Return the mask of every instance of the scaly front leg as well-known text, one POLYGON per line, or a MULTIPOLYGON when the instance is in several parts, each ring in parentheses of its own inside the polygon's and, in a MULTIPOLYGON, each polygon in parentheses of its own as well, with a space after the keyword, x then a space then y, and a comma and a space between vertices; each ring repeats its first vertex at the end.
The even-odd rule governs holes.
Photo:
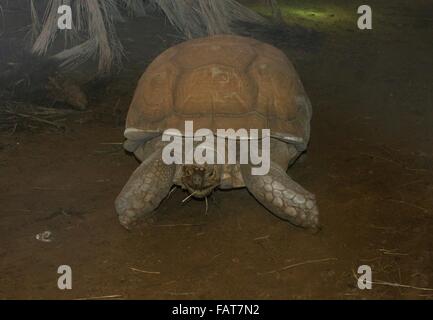
POLYGON ((242 176, 246 186, 256 199, 275 215, 290 222, 295 225, 307 228, 319 229, 319 215, 314 195, 303 188, 289 177, 284 170, 280 168, 277 164, 272 162, 270 169, 267 175, 260 176, 251 174, 251 166, 247 165, 241 165, 242 176))
POLYGON ((175 171, 175 165, 166 165, 161 158, 161 150, 154 153, 148 158, 143 161, 139 167, 135 170, 115 201, 115 207, 118 214, 120 223, 128 229, 140 218, 148 216, 158 207, 161 202, 167 195, 173 183, 173 179, 175 171))

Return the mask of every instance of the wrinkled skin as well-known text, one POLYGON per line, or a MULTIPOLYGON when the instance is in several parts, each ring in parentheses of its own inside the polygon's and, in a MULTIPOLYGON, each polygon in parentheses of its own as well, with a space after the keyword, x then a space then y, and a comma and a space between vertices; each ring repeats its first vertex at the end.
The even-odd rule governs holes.
MULTIPOLYGON (((178 184, 196 198, 202 198, 209 195, 218 187, 222 188, 222 181, 224 177, 224 166, 231 167, 227 172, 239 172, 240 187, 245 186, 256 199, 271 212, 278 217, 300 227, 319 229, 319 215, 314 195, 306 190, 288 176, 285 170, 287 166, 295 160, 299 154, 292 146, 287 147, 286 143, 276 141, 271 146, 271 164, 269 172, 265 175, 251 175, 251 165, 211 165, 207 164, 201 165, 194 164, 188 165, 167 165, 161 160, 162 148, 158 147, 154 152, 149 155, 145 152, 139 154, 143 161, 131 176, 129 180, 117 198, 115 204, 120 223, 126 228, 130 228, 141 218, 150 216, 168 194, 173 184, 178 184)), ((231 187, 235 187, 232 183, 231 187)))
POLYGON ((194 197, 199 198, 203 198, 207 196, 220 184, 221 176, 221 171, 218 165, 186 165, 182 166, 182 187, 188 190, 194 197))

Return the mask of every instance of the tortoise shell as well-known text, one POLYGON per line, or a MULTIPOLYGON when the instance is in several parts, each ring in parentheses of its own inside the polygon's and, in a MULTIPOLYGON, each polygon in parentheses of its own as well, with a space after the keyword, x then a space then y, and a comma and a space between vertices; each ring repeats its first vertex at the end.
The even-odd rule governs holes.
POLYGON ((212 130, 221 129, 237 129, 241 128, 270 129, 271 135, 305 148, 309 138, 311 111, 311 105, 294 67, 283 52, 272 46, 251 38, 229 35, 222 35, 186 41, 167 50, 157 57, 149 66, 140 79, 127 115, 125 138, 137 141, 150 134, 161 133, 167 129, 172 128, 184 131, 185 121, 194 120, 194 129, 207 128, 212 130))

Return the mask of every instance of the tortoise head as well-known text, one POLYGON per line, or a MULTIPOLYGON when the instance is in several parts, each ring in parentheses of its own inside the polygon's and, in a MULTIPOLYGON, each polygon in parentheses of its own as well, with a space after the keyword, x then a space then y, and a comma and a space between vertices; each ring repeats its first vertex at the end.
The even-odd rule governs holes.
POLYGON ((209 164, 193 164, 189 165, 184 165, 182 169, 182 178, 181 178, 183 186, 196 198, 203 198, 207 196, 220 184, 221 176, 221 168, 219 165, 209 164))

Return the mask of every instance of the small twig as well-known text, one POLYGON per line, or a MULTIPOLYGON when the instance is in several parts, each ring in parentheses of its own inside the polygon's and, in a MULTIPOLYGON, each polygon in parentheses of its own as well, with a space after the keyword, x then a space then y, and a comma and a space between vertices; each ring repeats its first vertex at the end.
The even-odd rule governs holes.
POLYGON ((58 129, 63 129, 64 127, 65 126, 52 121, 46 120, 41 118, 26 114, 18 113, 11 111, 5 110, 4 112, 18 116, 24 118, 31 119, 31 120, 43 123, 49 124, 56 127, 58 129))
POLYGON ((204 223, 200 224, 162 224, 152 225, 155 227, 194 227, 207 225, 204 223))
POLYGON ((8 135, 13 136, 14 135, 18 126, 18 123, 16 122, 10 134, 8 135))
POLYGON ((391 255, 402 256, 406 256, 410 254, 404 253, 395 252, 394 253, 395 249, 391 250, 383 249, 379 249, 379 251, 386 255, 391 255))
POLYGON ((387 282, 379 280, 377 281, 367 281, 367 283, 375 284, 379 285, 383 285, 395 287, 404 288, 408 288, 417 290, 428 291, 433 291, 433 288, 419 287, 402 284, 396 283, 387 282))
POLYGON ((425 213, 431 213, 429 212, 431 211, 426 208, 416 205, 412 203, 407 202, 402 200, 390 199, 384 199, 391 202, 400 203, 398 204, 403 204, 410 207, 423 211, 425 213))
MULTIPOLYGON (((420 287, 397 283, 382 281, 383 280, 371 281, 365 280, 365 283, 372 284, 389 286, 393 287, 404 288, 419 290, 424 291, 433 291, 433 288, 420 287)), ((355 279, 358 280, 358 278, 353 269, 352 272, 352 273, 355 279)))
POLYGON ((123 145, 123 142, 112 142, 110 143, 99 143, 102 145, 123 145))
POLYGON ((266 235, 264 236, 258 237, 253 239, 254 241, 265 240, 269 239, 270 235, 266 235))
POLYGON ((177 187, 178 186, 174 186, 169 192, 167 196, 167 199, 170 198, 170 197, 173 193, 174 192, 176 191, 177 187))
POLYGON ((389 162, 395 164, 399 166, 405 166, 402 163, 393 159, 391 159, 368 153, 362 152, 361 155, 364 155, 370 157, 374 159, 381 160, 387 162, 389 162))
POLYGON ((260 275, 271 274, 287 270, 298 266, 315 263, 316 263, 331 261, 339 260, 336 258, 326 258, 324 259, 308 260, 306 261, 290 265, 284 267, 279 269, 269 271, 262 273, 257 273, 260 275))
POLYGON ((182 200, 182 203, 184 203, 189 199, 194 196, 196 192, 194 192, 192 193, 186 197, 186 198, 182 200))
POLYGON ((223 252, 220 253, 216 255, 210 259, 209 263, 213 262, 213 261, 222 255, 223 255, 223 252))
POLYGON ((80 298, 74 299, 77 300, 92 300, 103 299, 107 299, 120 298, 123 296, 121 295, 108 295, 106 296, 100 296, 80 298))
POLYGON ((193 295, 197 293, 195 292, 182 292, 176 293, 178 292, 164 292, 167 294, 175 296, 182 296, 193 295))
POLYGON ((206 205, 205 211, 205 215, 209 214, 208 213, 208 200, 206 195, 205 200, 205 207, 206 205))
POLYGON ((406 170, 408 171, 419 172, 431 172, 431 170, 419 168, 413 168, 409 167, 405 164, 401 162, 396 160, 383 157, 372 154, 366 153, 361 153, 361 155, 364 155, 370 157, 374 159, 380 160, 394 164, 401 167, 406 170))
POLYGON ((415 184, 421 183, 425 181, 425 180, 418 179, 418 180, 413 181, 406 183, 396 186, 396 188, 401 188, 409 186, 415 184))
POLYGON ((148 274, 159 274, 157 275, 161 274, 161 272, 155 271, 148 271, 135 268, 131 267, 128 268, 132 270, 132 271, 148 274))

